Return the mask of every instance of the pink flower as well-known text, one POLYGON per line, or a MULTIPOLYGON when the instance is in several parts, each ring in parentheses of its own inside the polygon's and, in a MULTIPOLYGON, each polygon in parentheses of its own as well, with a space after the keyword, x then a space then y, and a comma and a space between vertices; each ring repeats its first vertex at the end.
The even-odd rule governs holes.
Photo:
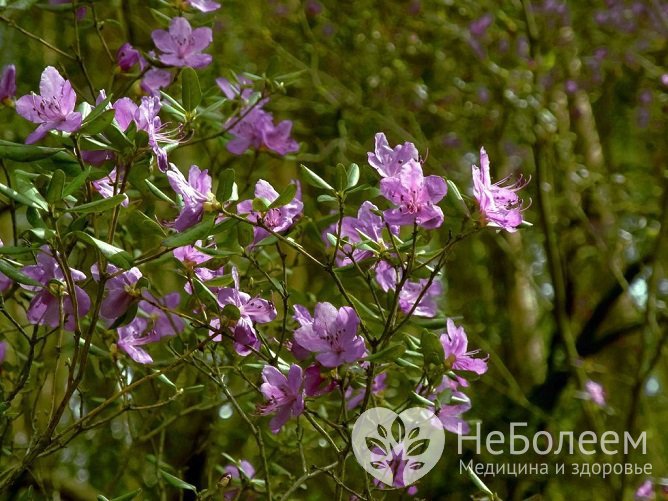
MULTIPOLYGON (((231 271, 235 287, 221 288, 218 293, 218 301, 222 308, 228 304, 236 306, 239 310, 240 317, 231 328, 235 339, 235 349, 240 355, 245 356, 260 347, 260 341, 256 333, 254 323, 268 323, 276 318, 277 312, 272 302, 257 297, 253 298, 248 294, 239 290, 239 278, 237 270, 234 266, 231 271)), ((213 340, 220 341, 220 335, 213 340)))
POLYGON ((39 125, 35 131, 28 136, 25 143, 32 144, 41 139, 51 130, 57 130, 71 133, 79 129, 83 118, 80 113, 74 111, 76 100, 76 95, 69 81, 64 79, 56 69, 50 66, 43 71, 40 82, 40 96, 33 93, 20 97, 16 103, 16 110, 23 117, 39 125))
POLYGON ((193 8, 205 13, 214 11, 220 9, 220 4, 212 0, 186 0, 186 4, 190 5, 193 8))
MULTIPOLYGON (((479 353, 479 350, 467 351, 468 339, 463 327, 458 327, 452 319, 447 319, 447 332, 440 336, 440 341, 443 347, 446 360, 446 365, 455 370, 471 372, 480 375, 484 374, 488 370, 487 361, 488 357, 484 358, 478 358, 474 357, 479 353)), ((458 378, 459 382, 462 386, 468 386, 468 383, 462 378, 458 378)))
POLYGON ((384 178, 398 175, 403 165, 411 161, 419 161, 419 154, 414 144, 407 141, 402 145, 391 148, 384 133, 380 132, 375 135, 375 152, 367 152, 368 158, 368 163, 384 178))
MULTIPOLYGON (((403 286, 399 294, 399 307, 402 312, 408 314, 413 310, 413 315, 431 318, 435 317, 438 311, 438 306, 437 301, 441 296, 443 291, 441 283, 437 280, 432 281, 432 282, 423 294, 423 291, 429 282, 428 278, 423 278, 416 282, 406 281, 403 286)), ((400 279, 398 270, 386 261, 381 261, 376 265, 375 272, 375 279, 384 291, 395 290, 400 279)))
MULTIPOLYGON (((283 206, 270 209, 267 212, 261 213, 252 209, 252 200, 246 200, 239 203, 237 208, 238 214, 248 214, 248 220, 254 222, 260 222, 269 229, 277 233, 287 231, 301 215, 303 210, 303 204, 301 200, 301 188, 298 181, 293 181, 297 186, 297 191, 293 199, 283 206)), ((266 181, 261 179, 256 183, 255 190, 255 197, 264 199, 271 203, 279 197, 279 193, 266 181)), ((262 228, 254 227, 254 244, 258 242, 270 235, 268 231, 262 228)))
POLYGON ((585 384, 586 397, 600 407, 606 407, 606 394, 604 389, 602 385, 598 383, 591 380, 587 380, 585 384))
POLYGON ((215 197, 212 191, 212 179, 208 174, 208 170, 201 170, 195 164, 190 167, 188 180, 186 180, 182 173, 173 166, 167 173, 168 180, 175 192, 182 196, 183 206, 179 215, 173 224, 174 228, 180 232, 196 224, 201 221, 204 214, 214 202, 215 197))
POLYGON ((193 30, 187 20, 183 17, 176 17, 171 20, 169 30, 156 30, 152 32, 152 38, 155 45, 162 53, 158 59, 165 65, 180 67, 189 66, 193 68, 201 68, 210 64, 213 56, 200 53, 212 43, 212 29, 201 27, 193 30))
POLYGON ((128 71, 137 64, 139 64, 141 71, 146 67, 147 63, 141 53, 130 44, 125 42, 118 50, 116 54, 116 60, 119 67, 122 71, 128 71))
MULTIPOLYGON (((63 310, 64 328, 69 331, 75 331, 74 305, 66 284, 65 276, 58 262, 53 256, 48 246, 43 246, 36 258, 36 265, 25 266, 22 270, 24 274, 43 285, 42 286, 22 285, 23 288, 36 293, 31 302, 27 314, 27 320, 33 324, 44 325, 54 328, 58 327, 60 323, 61 310, 60 306, 62 298, 63 310)), ((74 284, 79 319, 89 311, 91 303, 88 294, 80 287, 74 284)), ((70 268, 69 271, 73 281, 78 282, 85 280, 85 274, 78 270, 70 268)))
POLYGON ((652 501, 655 499, 655 495, 653 482, 649 478, 642 483, 636 491, 634 497, 634 501, 652 501))
POLYGON ((257 408, 259 415, 277 414, 270 421, 270 430, 277 434, 290 417, 297 417, 304 411, 303 370, 297 365, 293 364, 290 368, 287 377, 274 367, 269 365, 265 366, 262 372, 263 383, 260 389, 267 402, 257 408))
POLYGON ((8 65, 3 68, 2 73, 0 77, 0 103, 7 102, 14 98, 16 91, 16 71, 14 65, 8 65))
POLYGON ((334 368, 346 363, 353 363, 366 355, 366 348, 364 339, 357 334, 359 319, 354 310, 349 307, 342 307, 337 310, 333 305, 327 302, 321 302, 316 304, 313 318, 307 309, 299 305, 294 306, 295 314, 294 318, 302 325, 294 332, 294 341, 300 347, 313 353, 317 353, 316 360, 325 367, 334 368))
POLYGON ((472 174, 474 186, 473 193, 478 203, 483 223, 502 228, 510 232, 515 232, 517 228, 523 221, 522 215, 523 204, 516 192, 528 184, 522 178, 512 185, 502 186, 507 178, 493 184, 491 180, 489 159, 485 149, 481 147, 480 154, 481 169, 474 165, 472 167, 472 174))
POLYGON ((447 186, 443 177, 431 175, 424 177, 422 167, 418 162, 412 160, 402 165, 397 176, 383 178, 380 183, 381 192, 383 196, 396 205, 393 209, 386 210, 383 215, 386 221, 390 224, 403 226, 416 224, 426 229, 435 229, 442 225, 444 218, 442 210, 436 204, 447 194, 447 186))

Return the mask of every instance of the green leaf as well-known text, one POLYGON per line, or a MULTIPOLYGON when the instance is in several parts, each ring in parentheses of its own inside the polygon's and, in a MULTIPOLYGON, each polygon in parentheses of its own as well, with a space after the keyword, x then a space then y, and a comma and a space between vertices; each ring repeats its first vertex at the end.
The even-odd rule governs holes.
POLYGON ((186 245, 190 245, 199 240, 201 240, 211 235, 214 227, 214 218, 210 217, 182 232, 173 235, 163 240, 162 245, 170 248, 177 247, 181 247, 186 245))
POLYGON ((0 272, 16 282, 27 285, 38 286, 42 286, 42 284, 29 277, 20 271, 8 262, 4 260, 0 259, 0 272))
POLYGON ((297 190, 297 185, 291 182, 281 193, 278 198, 271 203, 267 208, 270 209, 281 207, 291 202, 295 197, 297 190))
POLYGON ((0 158, 7 159, 19 162, 31 162, 48 158, 60 152, 66 151, 62 148, 54 148, 17 143, 9 142, 11 141, 0 140, 0 158))
POLYGON ((252 200, 252 208, 254 211, 261 212, 265 212, 267 211, 270 204, 269 200, 263 197, 257 197, 252 200))
POLYGON ((31 194, 29 195, 20 193, 13 189, 5 185, 0 183, 0 193, 17 202, 21 204, 35 209, 44 210, 48 210, 48 205, 42 200, 31 194))
POLYGON ((194 286, 194 290, 198 298, 207 306, 217 311, 220 307, 215 294, 205 285, 196 277, 192 276, 192 282, 194 286))
POLYGON ((235 172, 233 169, 229 168, 224 170, 219 174, 218 179, 218 187, 216 195, 216 199, 222 204, 230 200, 232 197, 234 191, 235 177, 235 172))
POLYGON ((440 383, 446 369, 445 362, 445 355, 443 347, 437 334, 431 331, 425 329, 422 333, 421 338, 421 349, 423 357, 425 370, 429 382, 433 384, 440 383))
POLYGON ((149 190, 153 194, 158 198, 173 205, 177 204, 168 196, 161 190, 147 179, 145 179, 145 183, 149 190))
POLYGON ((142 489, 140 488, 136 490, 122 495, 112 499, 111 501, 128 501, 133 499, 138 495, 142 493, 142 489))
POLYGON ((124 194, 120 194, 108 198, 104 198, 87 203, 68 209, 69 212, 80 213, 92 213, 94 212, 101 213, 113 208, 124 202, 128 197, 124 194))
POLYGON ((360 170, 358 164, 352 163, 347 171, 347 178, 346 191, 356 186, 359 181, 360 175, 360 170))
POLYGON ((100 133, 108 127, 112 122, 115 116, 115 110, 110 109, 103 112, 98 116, 94 117, 94 119, 81 127, 79 131, 80 134, 85 135, 92 136, 100 133))
POLYGON ((46 201, 51 204, 61 201, 63 197, 63 190, 66 178, 65 173, 59 169, 54 171, 48 186, 46 196, 46 201))
POLYGON ((118 126, 117 124, 112 121, 104 128, 102 132, 106 139, 110 142, 112 147, 118 151, 121 151, 134 148, 134 144, 125 134, 118 126))
POLYGON ((96 119, 100 116, 107 111, 114 111, 113 109, 107 110, 107 107, 110 103, 113 97, 111 93, 108 97, 106 97, 103 101, 96 105, 84 119, 82 123, 82 128, 97 120, 96 119))
POLYGON ((90 175, 91 171, 91 167, 87 167, 63 188, 63 194, 64 197, 71 195, 75 192, 82 186, 83 186, 90 175))
POLYGON ((403 355, 406 350, 405 345, 400 343, 392 344, 386 348, 364 358, 363 361, 383 361, 388 362, 395 361, 399 357, 403 355))
POLYGON ((162 475, 167 482, 173 486, 183 490, 190 490, 197 493, 197 488, 194 486, 170 474, 163 470, 160 471, 162 475))
POLYGON ((186 111, 194 111, 201 102, 202 94, 200 84, 196 71, 190 67, 183 68, 181 73, 182 97, 183 106, 186 111))
POLYGON ((301 167, 303 171, 307 183, 315 187, 325 189, 333 192, 337 191, 333 187, 307 167, 302 164, 301 167))
POLYGON ((248 246, 253 242, 254 238, 254 229, 252 225, 243 223, 237 226, 237 231, 238 243, 244 248, 248 246))
POLYGON ((226 304, 222 310, 222 315, 231 320, 235 321, 239 320, 240 316, 240 311, 238 307, 232 304, 226 304))
POLYGON ((91 236, 83 232, 79 231, 74 233, 76 238, 97 248, 104 257, 111 263, 123 269, 130 269, 133 264, 133 258, 128 252, 91 236))

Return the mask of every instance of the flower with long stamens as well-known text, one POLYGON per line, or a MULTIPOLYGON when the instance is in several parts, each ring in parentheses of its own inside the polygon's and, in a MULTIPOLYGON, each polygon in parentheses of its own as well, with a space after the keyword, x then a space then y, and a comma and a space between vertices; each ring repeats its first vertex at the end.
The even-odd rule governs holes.
POLYGON ((368 162, 383 178, 397 176, 400 172, 402 166, 411 161, 419 161, 419 154, 414 144, 406 141, 403 145, 398 145, 393 148, 389 146, 387 139, 384 133, 380 132, 375 135, 375 148, 374 152, 368 152, 368 162))
POLYGON ((523 202, 516 193, 529 182, 521 178, 516 183, 503 185, 507 178, 495 183, 491 182, 489 158, 484 148, 480 149, 480 161, 481 167, 472 166, 473 187, 473 195, 477 200, 483 224, 499 227, 509 232, 515 232, 517 228, 523 221, 523 202))

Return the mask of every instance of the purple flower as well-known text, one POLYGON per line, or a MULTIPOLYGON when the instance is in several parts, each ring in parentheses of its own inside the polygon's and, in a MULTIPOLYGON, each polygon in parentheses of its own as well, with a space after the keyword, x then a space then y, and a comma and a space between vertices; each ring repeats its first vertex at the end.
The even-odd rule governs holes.
POLYGON ((215 203, 215 197, 211 190, 212 188, 212 179, 208 174, 208 170, 201 170, 196 165, 192 165, 190 168, 188 181, 174 165, 167 173, 168 180, 175 192, 182 196, 183 202, 183 207, 179 215, 173 224, 174 228, 179 231, 183 231, 201 221, 205 212, 210 211, 215 203))
POLYGON ((130 99, 126 97, 117 100, 112 106, 115 111, 115 118, 119 126, 123 130, 127 130, 130 124, 134 121, 138 130, 145 131, 148 135, 148 143, 151 148, 156 159, 156 162, 160 170, 164 172, 169 168, 168 160, 166 151, 161 144, 175 142, 160 131, 163 127, 160 117, 158 116, 161 106, 159 98, 152 96, 143 96, 139 106, 130 99))
POLYGON ((15 66, 10 64, 4 67, 0 76, 0 103, 9 101, 15 97, 16 91, 16 73, 15 66))
POLYGON ((352 307, 342 307, 338 310, 331 304, 327 302, 321 302, 316 304, 313 318, 307 309, 299 305, 294 305, 295 313, 294 318, 300 323, 300 327, 294 332, 294 341, 301 347, 313 353, 317 353, 316 360, 325 367, 331 368, 356 361, 365 356, 366 350, 364 339, 357 334, 359 319, 352 307))
MULTIPOLYGON (((298 181, 292 181, 297 187, 296 194, 292 200, 283 206, 270 209, 263 213, 253 210, 252 206, 253 200, 246 200, 239 203, 237 209, 239 214, 248 214, 247 219, 255 223, 261 223, 269 229, 277 233, 288 230, 294 223, 297 218, 301 216, 303 209, 303 204, 301 200, 301 189, 298 181)), ((255 198, 262 198, 271 203, 279 197, 279 193, 266 181, 261 179, 256 183, 255 190, 255 198)), ((271 234, 263 228, 254 227, 254 244, 259 242, 271 234)))
MULTIPOLYGON (((351 263, 351 259, 348 256, 352 253, 352 258, 357 262, 373 256, 373 251, 361 248, 355 248, 353 244, 361 242, 364 240, 371 240, 379 244, 383 242, 382 234, 386 226, 382 217, 377 214, 378 209, 374 204, 369 201, 363 202, 358 211, 357 217, 345 216, 341 223, 341 241, 337 262, 341 267, 351 263)), ((335 223, 327 229, 326 233, 330 233, 336 235, 339 225, 335 223)), ((398 234, 398 226, 391 226, 390 230, 394 235, 398 234)), ((328 239, 325 243, 329 243, 328 239)))
POLYGON ((651 501, 655 499, 654 487, 653 482, 649 479, 647 479, 639 486, 635 493, 634 498, 635 501, 651 501))
POLYGON ((315 362, 304 371, 304 383, 305 395, 308 397, 316 397, 321 396, 334 390, 336 383, 326 377, 323 377, 321 373, 321 366, 315 362))
POLYGON ((242 119, 231 117, 231 121, 239 121, 231 128, 230 133, 235 137, 227 143, 227 150, 234 154, 240 155, 250 148, 258 150, 265 148, 281 155, 298 151, 299 144, 290 137, 292 122, 288 120, 284 120, 277 125, 273 124, 273 115, 261 108, 262 102, 249 111, 246 109, 241 111, 242 119))
POLYGON ((606 393, 602 385, 598 383, 591 380, 587 380, 585 384, 585 390, 586 398, 590 400, 600 407, 606 407, 606 393))
MULTIPOLYGON (((351 410, 361 404, 364 399, 366 388, 361 388, 353 389, 352 387, 348 387, 345 393, 345 397, 347 409, 351 410)), ((373 395, 377 395, 386 388, 387 373, 382 373, 375 376, 372 383, 372 387, 371 391, 373 395)))
POLYGON ((145 92, 157 97, 160 95, 160 89, 168 87, 171 83, 173 79, 173 76, 171 72, 167 70, 156 68, 150 68, 144 75, 141 82, 141 87, 145 92))
POLYGON ((419 154, 414 144, 407 141, 402 145, 391 148, 384 133, 380 132, 375 135, 375 152, 367 152, 368 158, 368 163, 384 178, 398 175, 403 165, 411 161, 419 161, 419 154))
POLYGON ((202 12, 212 12, 220 8, 220 4, 212 0, 185 0, 188 5, 202 12))
MULTIPOLYGON (((119 193, 113 188, 116 184, 117 180, 117 169, 115 168, 106 176, 96 180, 91 183, 95 190, 104 198, 109 198, 119 193)), ((127 207, 129 205, 129 201, 126 196, 126 199, 120 204, 124 207, 127 207)))
POLYGON ((56 69, 50 66, 42 72, 40 83, 40 96, 33 93, 20 97, 16 103, 16 110, 23 117, 39 125, 35 131, 28 136, 25 144, 32 144, 44 137, 48 131, 54 130, 73 132, 79 129, 82 119, 81 113, 74 111, 76 100, 76 95, 69 81, 64 79, 56 69))
MULTIPOLYGON (((224 269, 222 266, 214 271, 200 265, 212 259, 212 257, 197 249, 197 247, 202 247, 202 240, 195 242, 195 246, 185 246, 174 249, 173 254, 176 259, 180 261, 189 272, 193 272, 197 278, 203 282, 211 280, 224 274, 224 269)), ((184 288, 190 294, 192 294, 191 282, 187 282, 184 288)))
MULTIPOLYGON (((22 285, 22 287, 31 291, 37 292, 30 304, 27 315, 28 320, 33 324, 44 325, 54 328, 58 327, 60 323, 60 309, 61 299, 63 306, 64 328, 70 331, 75 331, 74 305, 65 281, 65 276, 60 266, 47 246, 43 246, 37 255, 36 260, 37 264, 24 267, 22 273, 42 284, 42 287, 22 285)), ((88 313, 90 307, 90 300, 86 292, 81 287, 74 285, 79 319, 88 313)), ((73 268, 69 268, 70 274, 74 282, 79 282, 86 278, 85 274, 73 268)))
POLYGON ((470 401, 466 395, 455 390, 452 395, 464 403, 457 403, 450 405, 443 405, 436 413, 444 428, 452 433, 463 435, 464 434, 468 434, 470 430, 469 424, 459 416, 471 409, 471 405, 470 401))
MULTIPOLYGON (((255 474, 255 469, 249 461, 245 460, 240 460, 238 466, 230 464, 225 467, 224 470, 230 477, 232 479, 237 481, 240 480, 242 474, 246 479, 252 479, 255 474)), ((224 497, 229 500, 237 499, 239 495, 239 489, 232 489, 225 492, 224 497)))
MULTIPOLYGON (((234 266, 232 272, 234 287, 221 288, 218 293, 218 300, 222 308, 229 303, 239 308, 240 317, 231 328, 235 341, 235 349, 240 355, 245 356, 259 348, 260 342, 254 327, 254 323, 266 323, 275 319, 277 315, 277 311, 271 302, 257 297, 253 298, 248 294, 239 290, 239 278, 237 270, 234 266)), ((213 339, 219 341, 220 337, 213 339)))
POLYGON ((264 367, 262 373, 263 383, 260 389, 267 402, 257 408, 259 415, 276 414, 269 423, 270 430, 277 434, 290 417, 297 417, 304 411, 303 370, 297 365, 293 364, 290 368, 287 377, 274 367, 269 365, 264 367))
MULTIPOLYGON (((474 358, 480 350, 467 351, 468 339, 463 327, 458 327, 452 319, 447 319, 447 332, 440 336, 440 341, 443 347, 446 360, 446 366, 454 370, 466 371, 481 375, 485 373, 488 369, 487 362, 488 357, 484 358, 474 358)), ((458 378, 459 383, 463 386, 469 386, 464 378, 458 378)))
MULTIPOLYGON (((223 77, 216 78, 216 83, 228 99, 233 100, 239 97, 244 101, 248 101, 253 93, 252 82, 251 80, 243 76, 235 75, 237 83, 233 83, 223 77)), ((265 99, 263 103, 268 102, 265 99)))
POLYGON ((184 321, 180 317, 165 310, 174 310, 180 305, 180 294, 177 292, 170 293, 158 299, 149 292, 144 292, 142 299, 139 303, 140 312, 148 321, 148 328, 152 334, 161 337, 177 335, 183 331, 185 327, 184 321))
POLYGON ((155 329, 147 332, 149 323, 147 319, 140 317, 136 317, 133 321, 128 324, 117 329, 118 337, 117 346, 120 348, 137 363, 146 364, 152 363, 153 359, 146 351, 139 347, 147 344, 154 343, 160 340, 162 336, 155 329))
POLYGON ((166 65, 180 67, 189 66, 193 68, 201 68, 210 64, 213 56, 200 53, 212 43, 212 29, 201 27, 193 30, 187 20, 183 17, 176 17, 171 20, 169 30, 156 30, 152 32, 152 38, 155 45, 163 54, 159 55, 159 60, 166 65))
MULTIPOLYGON (((9 289, 12 286, 13 282, 9 277, 0 272, 0 293, 2 293, 9 289)), ((0 247, 3 247, 4 245, 3 241, 0 238, 0 247)))
POLYGON ((382 195, 398 207, 384 211, 384 218, 389 224, 404 225, 411 225, 416 224, 426 229, 438 228, 443 222, 444 218, 442 210, 435 204, 441 200, 447 192, 447 185, 442 177, 433 175, 424 177, 421 165, 413 160, 402 165, 397 176, 381 179, 380 186, 382 195))
POLYGON ((6 356, 7 347, 8 345, 6 341, 2 341, 1 343, 0 341, 0 364, 1 366, 3 362, 4 363, 6 356))
MULTIPOLYGON (((413 315, 431 318, 436 316, 438 308, 437 302, 442 293, 442 286, 440 282, 435 279, 427 289, 429 279, 420 279, 416 282, 406 281, 399 293, 399 307, 402 312, 407 314, 412 311, 413 315)), ((400 279, 397 269, 385 261, 381 261, 376 265, 375 272, 375 278, 378 283, 385 292, 396 289, 398 283, 400 279)))
MULTIPOLYGON (((101 316, 109 320, 114 320, 122 316, 128 309, 133 302, 140 297, 140 292, 135 287, 142 275, 138 268, 134 267, 127 271, 117 274, 120 270, 112 264, 107 264, 107 273, 115 276, 106 281, 105 286, 107 294, 101 305, 100 312, 101 316)), ((100 278, 99 270, 97 264, 93 264, 91 268, 91 273, 94 279, 99 282, 100 278)))
POLYGON ((140 65, 140 69, 142 70, 146 67, 147 63, 143 56, 141 55, 140 51, 136 49, 129 43, 124 43, 118 50, 116 54, 116 60, 119 67, 124 72, 128 71, 138 64, 140 65))
POLYGON ((528 184, 521 179, 514 184, 505 186, 501 185, 507 178, 493 184, 491 182, 489 162, 488 156, 484 148, 481 148, 480 155, 481 169, 474 165, 472 167, 472 174, 474 186, 473 193, 478 203, 483 222, 501 228, 513 233, 523 221, 522 216, 523 205, 521 200, 515 193, 528 184))

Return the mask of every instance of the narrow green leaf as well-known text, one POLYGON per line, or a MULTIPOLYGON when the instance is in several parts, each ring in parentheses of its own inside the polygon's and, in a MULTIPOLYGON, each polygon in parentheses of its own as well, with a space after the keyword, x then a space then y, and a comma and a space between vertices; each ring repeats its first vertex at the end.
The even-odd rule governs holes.
POLYGON ((95 106, 85 118, 82 123, 82 128, 97 120, 96 119, 100 116, 107 111, 115 111, 113 110, 107 110, 107 107, 110 103, 114 95, 111 94, 101 102, 95 106))
POLYGON ((197 493, 197 488, 194 486, 170 474, 163 470, 160 470, 162 475, 167 482, 173 486, 185 490, 190 490, 197 493))
POLYGON ((216 199, 222 204, 230 200, 232 196, 234 191, 235 177, 235 171, 230 168, 224 170, 218 177, 218 187, 216 195, 216 199))
POLYGON ((186 245, 190 245, 199 240, 201 240, 211 235, 214 227, 214 218, 209 217, 203 221, 180 233, 177 233, 167 238, 162 242, 163 246, 171 248, 174 247, 181 247, 186 245))
POLYGON ((123 269, 130 269, 133 264, 133 258, 128 252, 91 236, 83 232, 79 231, 74 233, 75 237, 84 242, 96 247, 107 260, 113 264, 123 269))
POLYGON ((144 181, 149 190, 154 195, 158 198, 175 206, 175 202, 161 190, 147 179, 144 180, 144 181))
POLYGON ((278 198, 271 203, 267 208, 270 209, 281 207, 291 202, 295 197, 297 190, 297 184, 291 183, 282 191, 278 198))
POLYGON ((5 260, 0 259, 0 272, 16 282, 27 285, 37 286, 41 286, 42 284, 27 276, 5 260))
POLYGON ((265 212, 268 210, 270 203, 266 198, 260 197, 258 197, 252 200, 252 208, 254 211, 261 212, 265 212))
POLYGON ((30 197, 18 192, 15 190, 5 185, 0 183, 0 193, 6 196, 23 205, 36 209, 43 210, 49 209, 45 202, 36 198, 30 197))
POLYGON ((232 304, 226 304, 222 310, 222 315, 231 320, 235 321, 239 320, 240 316, 240 311, 238 307, 232 304))
POLYGON ((196 277, 192 277, 192 281, 194 286, 194 290, 198 298, 207 306, 217 311, 221 308, 214 293, 196 277))
POLYGON ((112 109, 110 109, 105 111, 98 116, 80 129, 79 133, 83 135, 92 136, 100 133, 108 127, 112 122, 115 116, 115 111, 112 109))
POLYGON ((18 162, 29 162, 36 161, 51 157, 57 153, 65 151, 61 148, 54 148, 17 143, 9 142, 11 141, 0 140, 0 158, 12 160, 18 162))
POLYGON ((113 208, 125 201, 128 197, 124 194, 120 194, 108 198, 104 198, 68 209, 69 212, 80 213, 91 213, 96 212, 100 213, 113 208))
POLYGON ((358 164, 352 163, 347 171, 347 178, 346 191, 356 186, 359 181, 360 175, 360 170, 358 164))
POLYGON ((382 361, 386 362, 395 361, 399 357, 403 355, 406 349, 405 344, 396 343, 391 345, 386 348, 364 358, 363 361, 374 361, 372 362, 382 361))
POLYGON ((46 196, 46 201, 51 204, 61 201, 63 197, 63 190, 66 178, 65 173, 59 169, 54 171, 48 186, 46 196))
POLYGON ((91 172, 91 167, 88 167, 79 174, 66 185, 63 190, 63 196, 66 197, 71 195, 84 185, 89 176, 91 172))
POLYGON ((186 111, 194 111, 201 102, 202 94, 200 84, 196 71, 190 67, 183 68, 181 73, 182 97, 183 106, 186 111))
POLYGON ((303 164, 302 163, 301 167, 305 176, 307 183, 315 187, 325 189, 330 191, 335 192, 334 188, 319 176, 303 164))
POLYGON ((128 501, 133 499, 138 495, 142 493, 142 489, 140 488, 136 490, 122 495, 112 499, 111 501, 128 501))

